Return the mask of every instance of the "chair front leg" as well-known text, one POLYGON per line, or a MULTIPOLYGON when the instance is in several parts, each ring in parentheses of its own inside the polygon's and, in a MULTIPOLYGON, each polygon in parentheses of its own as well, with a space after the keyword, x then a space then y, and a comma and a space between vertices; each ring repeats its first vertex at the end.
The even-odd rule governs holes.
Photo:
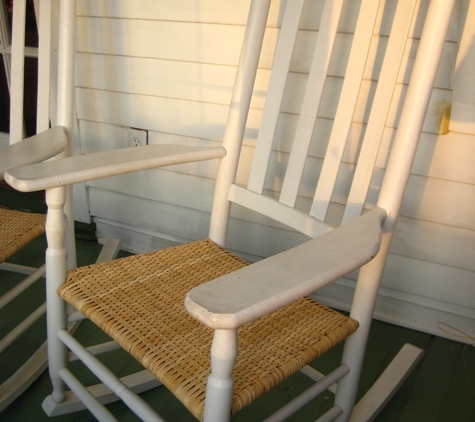
POLYGON ((48 207, 46 226, 46 233, 48 244, 46 255, 46 273, 47 285, 46 289, 47 301, 47 325, 48 347, 48 359, 49 371, 53 387, 53 401, 60 402, 64 400, 64 384, 60 377, 60 370, 66 366, 67 360, 67 349, 58 337, 58 332, 67 327, 66 303, 57 295, 57 290, 66 280, 66 266, 67 254, 64 243, 66 227, 66 221, 63 209, 66 201, 66 190, 63 186, 46 190, 46 200, 48 207))
POLYGON ((224 422, 230 420, 233 389, 234 382, 232 376, 232 374, 238 351, 238 339, 237 330, 215 330, 214 336, 211 349, 211 366, 212 370, 207 383, 204 417, 204 422, 224 422))

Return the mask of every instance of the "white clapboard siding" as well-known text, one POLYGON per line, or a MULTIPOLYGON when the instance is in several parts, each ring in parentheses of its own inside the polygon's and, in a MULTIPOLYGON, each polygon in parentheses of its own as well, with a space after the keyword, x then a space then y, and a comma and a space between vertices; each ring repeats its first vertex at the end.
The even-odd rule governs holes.
MULTIPOLYGON (((168 96, 173 87, 178 88, 182 85, 185 92, 201 82, 201 90, 212 89, 218 91, 215 95, 219 94, 219 88, 230 90, 234 79, 235 69, 223 60, 223 63, 215 64, 189 60, 187 56, 177 60, 175 51, 171 57, 147 57, 112 55, 106 48, 105 51, 81 52, 77 54, 77 67, 83 70, 76 75, 76 85, 87 88, 105 89, 124 92, 168 96), (151 92, 143 91, 146 86, 151 87, 151 92), (137 75, 131 80, 126 75, 137 75)), ((291 72, 308 74, 313 52, 313 48, 318 32, 300 31, 297 40, 297 48, 292 58, 291 65, 291 72)), ((335 42, 335 52, 329 66, 329 75, 343 78, 346 67, 348 54, 352 44, 352 36, 348 34, 337 34, 335 42)), ((448 89, 452 86, 451 78, 457 47, 457 43, 446 42, 434 87, 448 89)), ((364 78, 370 80, 377 80, 388 38, 375 36, 368 57, 364 78)), ((397 82, 407 84, 419 42, 418 40, 411 40, 406 46, 397 82)), ((256 88, 257 92, 266 88, 260 85, 262 80, 268 80, 265 70, 269 67, 262 67, 256 88)), ((179 90, 171 95, 177 98, 206 101, 207 97, 201 98, 182 94, 179 90)), ((214 102, 229 103, 230 93, 221 100, 209 100, 214 102)))
MULTIPOLYGON (((472 309, 441 300, 436 300, 410 294, 381 286, 378 293, 374 315, 376 319, 398 324, 406 327, 459 341, 467 342, 467 337, 461 338, 460 331, 472 335, 475 322, 472 309), (455 331, 448 327, 456 327, 455 331)), ((342 279, 311 296, 335 308, 348 310, 354 290, 354 282, 342 279)))
MULTIPOLYGON (((108 55, 177 61, 227 65, 236 66, 239 55, 239 47, 231 48, 236 42, 230 44, 229 40, 242 40, 244 26, 232 26, 183 22, 128 20, 83 17, 78 19, 79 34, 77 48, 78 52, 108 55), (125 38, 120 36, 125 33, 129 35, 125 38), (114 41, 119 36, 120 43, 114 41), (155 38, 158 42, 149 42, 155 38)), ((318 32, 300 30, 297 39, 297 47, 292 60, 290 69, 295 72, 308 73, 318 32)), ((343 76, 353 36, 344 32, 338 34, 335 41, 335 53, 329 68, 329 75, 343 76)), ((442 88, 447 88, 451 86, 448 67, 453 67, 455 60, 448 60, 457 53, 457 43, 447 41, 445 45, 440 68, 435 85, 442 88)), ((369 71, 371 64, 379 70, 387 41, 387 36, 375 35, 371 46, 365 78, 376 79, 377 73, 369 71)), ((277 28, 267 28, 260 65, 261 68, 270 69, 278 32, 277 28)), ((415 38, 408 41, 401 66, 402 70, 408 69, 400 74, 400 82, 408 83, 407 76, 410 72, 419 41, 415 38)))
MULTIPOLYGON (((391 249, 396 254, 468 270, 475 271, 475 231, 413 218, 401 217, 399 221, 391 249)), ((138 172, 128 176, 121 176, 93 181, 88 184, 95 188, 115 192, 129 196, 134 196, 152 201, 171 203, 178 207, 183 207, 198 211, 210 212, 214 185, 213 180, 201 177, 194 178, 193 183, 189 183, 189 175, 159 169, 147 172, 138 172), (173 194, 178 190, 178 194, 173 194)), ((232 214, 235 218, 282 229, 282 225, 260 215, 240 207, 236 207, 232 214)), ((329 214, 334 217, 340 212, 340 220, 343 207, 334 203, 329 214)), ((301 209, 310 208, 310 199, 300 198, 297 207, 301 209)), ((337 221, 331 221, 330 224, 337 224, 337 221)))
MULTIPOLYGON (((128 201, 133 201, 134 207, 127 207, 119 206, 125 197, 121 194, 105 190, 100 190, 90 187, 91 212, 99 218, 105 218, 114 222, 154 233, 163 233, 170 237, 174 236, 187 241, 207 237, 209 226, 209 212, 193 210, 171 204, 134 197, 128 197, 128 201)), ((249 231, 249 235, 244 237, 235 234, 233 241, 230 239, 230 248, 238 251, 242 251, 254 260, 277 253, 299 244, 308 239, 303 235, 281 227, 271 226, 234 218, 231 225, 238 234, 241 230, 249 231)))
MULTIPOLYGON (((228 107, 220 104, 206 103, 159 97, 78 88, 76 92, 77 100, 77 114, 79 119, 106 123, 115 125, 141 128, 168 133, 173 133, 188 136, 211 139, 221 140, 224 133, 224 126, 226 122, 228 107)), ((260 111, 254 110, 250 115, 248 131, 257 131, 260 120, 260 111)))
MULTIPOLYGON (((154 0, 143 0, 132 2, 128 0, 78 0, 78 15, 85 16, 147 20, 157 20, 191 22, 212 23, 235 25, 245 25, 249 8, 250 0, 192 0, 162 0, 158 2, 154 0)), ((316 0, 307 0, 300 25, 300 29, 311 30, 318 30, 323 7, 322 1, 316 0)), ((353 33, 355 27, 361 0, 353 0, 344 4, 343 15, 338 28, 339 32, 353 33)), ((397 2, 386 2, 387 14, 380 13, 376 22, 375 32, 384 35, 389 35, 390 23, 396 7, 397 2)), ((281 15, 280 11, 284 9, 288 0, 272 2, 268 23, 268 26, 281 27, 281 15)), ((411 33, 416 38, 420 38, 423 19, 428 8, 429 0, 421 0, 420 5, 420 17, 412 24, 411 33)), ((447 39, 451 41, 458 41, 458 24, 457 17, 461 5, 457 4, 448 32, 447 39)))

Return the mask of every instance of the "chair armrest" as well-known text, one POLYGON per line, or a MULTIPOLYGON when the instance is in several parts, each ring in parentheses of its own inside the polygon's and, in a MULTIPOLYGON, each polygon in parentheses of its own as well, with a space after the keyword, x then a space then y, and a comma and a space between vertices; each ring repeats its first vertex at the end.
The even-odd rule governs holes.
POLYGON ((182 145, 149 145, 140 147, 134 147, 77 156, 12 169, 5 174, 5 179, 11 186, 20 191, 26 192, 73 184, 106 177, 164 166, 223 157, 225 153, 224 147, 197 147, 182 145))
POLYGON ((189 292, 185 300, 185 307, 192 316, 213 329, 234 329, 259 318, 315 291, 369 262, 379 252, 382 236, 381 226, 386 217, 386 213, 383 209, 378 208, 332 231, 291 249, 196 287, 189 292))
POLYGON ((0 150, 0 180, 3 180, 5 172, 14 168, 40 162, 53 157, 63 151, 67 143, 67 136, 64 128, 59 126, 55 127, 23 140, 0 150))

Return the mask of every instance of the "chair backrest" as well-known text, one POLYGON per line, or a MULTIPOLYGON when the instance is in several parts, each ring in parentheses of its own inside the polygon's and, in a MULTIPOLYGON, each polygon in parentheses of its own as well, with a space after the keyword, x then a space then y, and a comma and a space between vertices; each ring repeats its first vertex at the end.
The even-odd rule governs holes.
MULTIPOLYGON (((385 14, 387 8, 394 8, 394 4, 377 0, 362 0, 348 57, 344 57, 337 33, 343 10, 343 0, 327 0, 321 13, 318 35, 312 51, 303 51, 296 48, 306 35, 299 30, 305 5, 304 0, 288 1, 278 38, 266 100, 246 188, 232 182, 237 168, 230 164, 239 148, 232 143, 243 137, 242 116, 236 117, 249 100, 241 92, 233 98, 224 143, 228 153, 217 175, 227 181, 218 181, 210 234, 212 239, 223 245, 227 205, 219 202, 229 200, 261 213, 311 237, 315 237, 359 216, 363 211, 379 205, 386 209, 392 220, 396 219, 405 189, 438 65, 440 51, 427 61, 420 55, 428 53, 431 34, 419 43, 420 54, 413 67, 412 78, 403 107, 404 93, 402 80, 412 63, 406 56, 418 4, 417 0, 402 0, 397 2, 389 38, 374 35, 375 28, 385 14), (303 53, 312 57, 307 75, 301 73, 303 53), (383 203, 378 198, 385 173, 387 187, 383 203), (333 73, 343 67, 347 60, 345 75, 333 73), (385 170, 387 161, 392 171, 385 170), (396 125, 398 135, 393 139, 396 125), (233 119, 240 122, 233 126, 233 119)), ((243 62, 257 59, 251 45, 243 54, 243 62)), ((427 15, 425 32, 431 31, 431 20, 441 21, 440 16, 427 15)), ((266 13, 256 9, 269 6, 256 3, 254 12, 251 8, 251 27, 253 14, 266 13)), ((238 89, 249 83, 238 71, 238 89)), ((442 30, 441 41, 437 44, 441 50, 446 31, 442 30)), ((433 13, 450 13, 450 9, 440 12, 435 5, 433 13)), ((265 32, 262 25, 250 30, 265 32)))

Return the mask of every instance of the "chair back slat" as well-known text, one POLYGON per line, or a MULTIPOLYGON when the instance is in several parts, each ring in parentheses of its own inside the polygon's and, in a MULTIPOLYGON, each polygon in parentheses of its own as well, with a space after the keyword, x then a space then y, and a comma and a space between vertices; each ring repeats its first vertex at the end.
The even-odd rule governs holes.
POLYGON ((50 110, 51 76, 51 44, 52 30, 51 25, 52 9, 51 0, 42 0, 40 6, 38 24, 39 37, 38 58, 38 80, 42 82, 38 86, 37 111, 37 131, 38 133, 49 129, 50 121, 50 110))
POLYGON ((385 55, 386 59, 384 60, 363 141, 342 222, 344 224, 361 215, 371 180, 388 113, 393 94, 411 23, 411 19, 417 0, 400 0, 398 5, 392 26, 391 33, 385 55))
POLYGON ((363 0, 360 10, 348 64, 339 103, 325 157, 310 213, 314 217, 323 221, 326 215, 337 179, 338 173, 345 148, 354 112, 369 51, 378 10, 379 0, 363 0))
POLYGON ((266 103, 263 114, 257 142, 255 154, 260 160, 254 160, 249 179, 248 189, 258 193, 263 193, 264 184, 278 122, 288 74, 293 51, 299 27, 304 0, 295 0, 287 3, 284 17, 278 39, 273 64, 273 71, 270 78, 266 103))
POLYGON ((284 204, 293 207, 296 201, 314 129, 316 123, 318 110, 322 96, 324 84, 326 79, 342 8, 343 0, 327 0, 325 4, 311 66, 298 124, 295 136, 299 141, 293 143, 289 161, 279 201, 284 204))
POLYGON ((23 105, 24 103, 24 71, 25 49, 26 4, 26 0, 17 0, 14 4, 14 9, 12 27, 12 48, 11 69, 10 82, 11 80, 10 99, 10 145, 21 141, 24 137, 23 105))
MULTIPOLYGON (((386 127, 391 110, 401 107, 398 93, 398 78, 405 70, 411 30, 419 0, 399 0, 396 7, 379 0, 361 0, 357 20, 348 20, 348 9, 342 7, 343 0, 325 1, 318 31, 305 31, 306 27, 302 2, 287 2, 283 23, 276 49, 266 102, 249 177, 248 193, 241 187, 233 186, 225 199, 256 211, 311 237, 319 235, 337 225, 344 224, 360 215, 364 208, 378 203, 372 191, 379 194, 382 178, 388 172, 375 167, 382 140, 394 129, 386 127), (289 78, 290 61, 305 55, 311 59, 308 76, 294 71, 289 78), (392 21, 389 36, 375 34, 375 26, 387 21, 388 11, 392 21), (348 22, 354 22, 354 36, 350 37, 348 22), (267 195, 263 200, 259 199, 259 195, 267 195), (332 212, 327 216, 330 205, 332 212), (296 43, 300 24, 301 29, 296 43)), ((248 163, 241 167, 240 180, 244 180, 248 163)))

